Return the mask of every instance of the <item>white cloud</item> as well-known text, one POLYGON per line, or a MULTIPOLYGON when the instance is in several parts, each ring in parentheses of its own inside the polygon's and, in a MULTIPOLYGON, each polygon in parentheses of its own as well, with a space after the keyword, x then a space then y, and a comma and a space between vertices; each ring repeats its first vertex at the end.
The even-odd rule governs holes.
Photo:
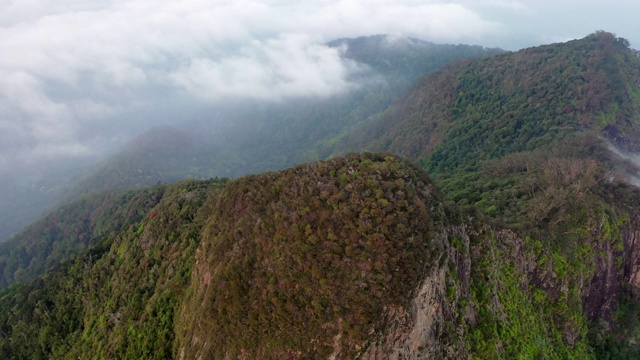
POLYGON ((301 17, 301 21, 297 26, 306 30, 320 33, 332 38, 347 36, 357 36, 387 33, 418 37, 441 42, 451 42, 470 37, 478 37, 499 31, 501 27, 499 23, 484 20, 478 14, 461 4, 438 1, 376 1, 344 0, 336 2, 326 2, 310 15, 301 17))
POLYGON ((354 86, 347 81, 350 71, 357 70, 358 66, 340 59, 338 50, 315 44, 306 36, 286 34, 278 38, 261 41, 256 40, 241 48, 236 55, 219 59, 202 57, 193 59, 171 75, 176 84, 195 96, 208 100, 215 101, 231 97, 244 98, 255 98, 263 100, 278 100, 288 97, 313 96, 329 96, 354 86))

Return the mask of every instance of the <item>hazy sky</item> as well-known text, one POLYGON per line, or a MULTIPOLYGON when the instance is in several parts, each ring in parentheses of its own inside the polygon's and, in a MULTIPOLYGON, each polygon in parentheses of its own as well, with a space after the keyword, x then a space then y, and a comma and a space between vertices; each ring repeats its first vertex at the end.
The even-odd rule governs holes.
POLYGON ((190 116, 192 109, 234 97, 280 100, 296 96, 328 96, 349 88, 348 74, 359 66, 341 60, 337 51, 321 45, 334 38, 378 34, 405 35, 440 43, 463 43, 505 48, 509 50, 583 37, 596 30, 607 30, 630 40, 632 47, 640 48, 640 31, 637 25, 640 1, 559 1, 543 0, 429 1, 377 0, 311 1, 275 0, 268 1, 140 0, 0 0, 0 166, 0 171, 20 163, 35 164, 42 160, 68 156, 87 157, 96 156, 145 128, 157 124, 177 123, 190 116))

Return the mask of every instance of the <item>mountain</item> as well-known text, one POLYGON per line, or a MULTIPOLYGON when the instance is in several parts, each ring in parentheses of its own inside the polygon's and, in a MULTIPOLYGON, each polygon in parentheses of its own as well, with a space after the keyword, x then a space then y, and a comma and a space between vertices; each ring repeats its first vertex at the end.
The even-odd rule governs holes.
POLYGON ((50 270, 34 282, 5 289, 0 296, 3 338, 0 347, 4 358, 30 358, 47 356, 165 358, 179 350, 188 358, 197 352, 210 355, 271 352, 271 357, 291 351, 314 351, 328 356, 333 337, 344 332, 342 356, 354 354, 370 330, 381 327, 383 308, 402 305, 426 269, 433 267, 442 249, 442 239, 433 235, 444 227, 444 203, 424 172, 401 160, 384 154, 358 155, 295 167, 281 172, 250 176, 226 183, 217 181, 190 181, 139 191, 159 194, 157 204, 112 236, 101 239, 97 245, 50 270), (200 316, 202 305, 220 315, 217 320, 200 316), (260 330, 249 325, 256 322, 270 325, 260 330), (217 338, 208 338, 210 330, 216 329, 217 338))
POLYGON ((461 205, 472 204, 487 209, 504 208, 506 199, 495 199, 500 191, 505 198, 505 186, 512 186, 514 174, 503 174, 505 179, 499 181, 494 174, 486 174, 497 165, 505 169, 511 166, 522 177, 534 162, 539 163, 552 152, 557 157, 568 157, 562 151, 585 151, 574 156, 595 159, 613 166, 616 177, 636 177, 636 167, 612 158, 609 151, 595 144, 604 141, 611 147, 624 151, 638 151, 640 131, 637 121, 640 116, 640 61, 636 52, 629 49, 627 41, 605 32, 597 32, 583 39, 537 47, 490 57, 456 63, 426 77, 376 121, 361 125, 349 134, 346 141, 335 146, 333 153, 361 150, 390 151, 420 163, 437 181, 446 193, 461 205), (565 149, 570 142, 582 142, 585 150, 565 149), (503 161, 511 164, 495 165, 503 161))
POLYGON ((85 174, 96 169, 88 162, 75 160, 62 163, 44 165, 37 168, 32 168, 31 164, 23 164, 14 168, 9 172, 0 172, 0 197, 1 201, 0 206, 0 243, 18 232, 23 228, 28 225, 39 216, 44 216, 49 210, 53 210, 53 205, 60 196, 68 192, 72 186, 85 174))
POLYGON ((100 190, 117 189, 152 185, 158 182, 175 182, 190 177, 202 177, 209 174, 201 173, 200 168, 206 165, 207 161, 215 162, 211 155, 221 151, 212 146, 207 149, 210 156, 203 156, 204 151, 198 148, 199 140, 190 132, 175 127, 165 126, 150 129, 135 139, 124 149, 106 162, 94 173, 90 174, 78 181, 67 196, 73 198, 80 194, 85 194, 100 190))
POLYGON ((162 198, 163 186, 136 191, 109 191, 86 195, 54 211, 27 227, 19 234, 0 244, 0 287, 3 288, 16 282, 25 282, 36 278, 46 270, 73 255, 96 246, 103 239, 117 235, 126 225, 141 221, 143 216, 162 198))
POLYGON ((64 204, 83 194, 118 188, 142 187, 162 182, 172 182, 188 178, 236 177, 248 174, 281 169, 301 163, 329 157, 333 144, 341 142, 348 131, 358 124, 368 122, 377 117, 421 77, 452 62, 467 58, 492 55, 503 51, 478 46, 437 44, 416 39, 383 35, 340 39, 326 45, 340 49, 344 61, 357 63, 361 70, 350 79, 354 86, 341 93, 327 98, 290 99, 275 103, 244 100, 217 105, 208 111, 192 119, 176 120, 177 125, 152 128, 141 134, 122 150, 99 165, 58 164, 50 169, 38 169, 37 175, 25 175, 15 172, 0 181, 5 186, 0 191, 3 201, 0 205, 0 242, 7 239, 55 204, 64 204))
MULTIPOLYGON (((88 235, 91 246, 85 251, 68 256, 66 260, 52 267, 36 280, 5 289, 0 295, 3 318, 1 326, 14 335, 2 338, 2 358, 60 358, 102 353, 107 357, 125 358, 137 354, 136 358, 168 358, 172 348, 173 308, 190 276, 194 253, 199 241, 198 231, 209 208, 210 197, 215 198, 216 192, 223 184, 215 181, 191 181, 172 185, 159 185, 123 195, 131 200, 121 203, 123 196, 116 196, 110 201, 104 196, 99 200, 107 210, 99 216, 103 226, 111 227, 114 233, 103 237, 99 231, 88 235), (122 215, 128 220, 118 226, 110 225, 122 219, 122 215)), ((81 218, 98 214, 94 211, 82 214, 81 218)))
MULTIPOLYGON (((368 149, 390 150, 404 157, 382 152, 353 154, 236 179, 191 180, 128 191, 115 191, 85 196, 14 238, 13 252, 1 256, 4 272, 13 276, 0 293, 0 355, 4 358, 248 358, 415 359, 530 358, 631 359, 640 357, 640 189, 631 184, 639 171, 631 156, 619 156, 637 150, 640 127, 640 60, 625 40, 600 31, 583 39, 455 63, 427 76, 382 114, 347 130, 325 148, 331 152, 368 149)), ((171 129, 163 138, 182 138, 171 129)))

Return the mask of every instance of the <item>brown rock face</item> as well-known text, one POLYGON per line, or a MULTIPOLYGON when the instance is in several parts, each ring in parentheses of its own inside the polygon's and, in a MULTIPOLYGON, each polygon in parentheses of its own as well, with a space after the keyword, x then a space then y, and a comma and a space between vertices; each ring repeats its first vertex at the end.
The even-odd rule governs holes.
POLYGON ((447 305, 445 298, 445 269, 440 268, 426 277, 420 286, 413 300, 411 309, 408 313, 403 308, 387 309, 386 317, 390 319, 392 324, 388 329, 368 350, 362 358, 370 360, 423 359, 435 358, 442 351, 439 339, 445 319, 445 314, 444 310, 447 305))

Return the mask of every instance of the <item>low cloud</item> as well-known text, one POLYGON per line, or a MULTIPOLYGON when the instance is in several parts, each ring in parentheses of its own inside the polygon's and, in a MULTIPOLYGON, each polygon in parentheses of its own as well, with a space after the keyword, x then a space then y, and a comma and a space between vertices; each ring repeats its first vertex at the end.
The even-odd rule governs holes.
POLYGON ((384 33, 389 34, 399 34, 442 42, 457 42, 463 39, 478 38, 501 30, 499 23, 486 20, 462 4, 438 1, 339 1, 337 2, 328 2, 319 8, 297 25, 309 31, 317 31, 336 38, 350 33, 349 37, 384 33))
POLYGON ((356 86, 349 81, 349 75, 364 68, 357 64, 340 59, 339 50, 314 43, 308 36, 286 34, 280 37, 263 41, 254 41, 238 50, 234 55, 218 59, 205 57, 193 59, 187 64, 171 74, 175 84, 192 95, 208 101, 218 101, 227 98, 249 98, 263 100, 279 100, 292 97, 329 96, 356 86))

